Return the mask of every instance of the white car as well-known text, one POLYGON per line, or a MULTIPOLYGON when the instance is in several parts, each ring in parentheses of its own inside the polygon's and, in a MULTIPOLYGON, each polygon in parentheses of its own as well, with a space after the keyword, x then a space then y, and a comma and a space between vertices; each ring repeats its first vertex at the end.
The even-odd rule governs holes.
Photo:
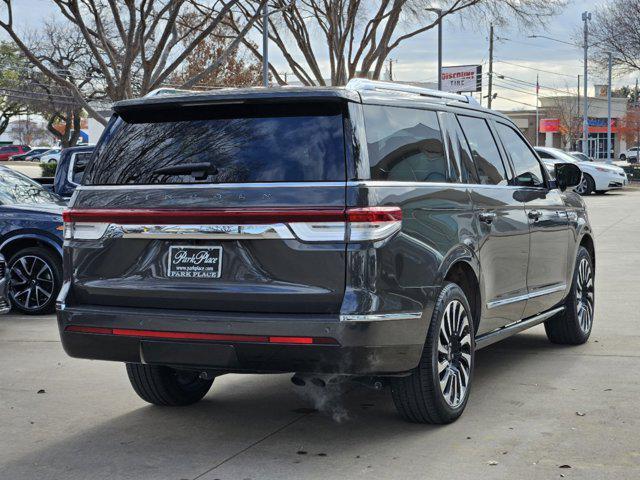
POLYGON ((559 163, 573 163, 579 166, 583 173, 582 181, 579 186, 575 188, 576 192, 582 195, 588 195, 594 192, 599 194, 604 193, 610 190, 622 188, 629 184, 627 176, 623 169, 617 166, 599 162, 587 161, 580 161, 575 157, 562 150, 548 147, 535 147, 536 151, 547 168, 552 172, 554 164, 559 163))
POLYGON ((638 148, 636 147, 632 147, 625 151, 626 152, 621 152, 619 159, 623 161, 627 161, 630 163, 637 163, 638 161, 638 148))
POLYGON ((44 153, 40 156, 40 162, 43 163, 56 163, 59 161, 60 157, 61 149, 59 148, 54 148, 44 153))

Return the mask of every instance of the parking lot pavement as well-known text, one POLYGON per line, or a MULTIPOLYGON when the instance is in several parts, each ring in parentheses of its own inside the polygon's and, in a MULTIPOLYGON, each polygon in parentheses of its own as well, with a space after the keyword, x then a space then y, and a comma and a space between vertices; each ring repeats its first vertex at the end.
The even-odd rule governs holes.
POLYGON ((30 162, 20 161, 12 162, 6 161, 8 162, 2 162, 2 166, 3 165, 18 171, 32 178, 41 177, 42 173, 41 164, 36 162, 30 162))
POLYGON ((640 189, 588 198, 589 212, 596 234, 597 261, 596 320, 590 343, 577 347, 557 347, 547 342, 542 326, 478 352, 475 384, 466 412, 458 422, 442 428, 403 423, 396 415, 389 394, 347 385, 344 396, 322 396, 293 387, 288 375, 256 376, 227 375, 216 380, 212 391, 198 406, 171 409, 148 406, 134 395, 121 364, 70 359, 62 352, 53 315, 36 318, 14 315, 0 319, 0 478, 5 479, 300 479, 329 479, 340 478, 397 479, 453 478, 458 479, 527 478, 640 479, 640 378, 639 283, 640 256, 640 189))

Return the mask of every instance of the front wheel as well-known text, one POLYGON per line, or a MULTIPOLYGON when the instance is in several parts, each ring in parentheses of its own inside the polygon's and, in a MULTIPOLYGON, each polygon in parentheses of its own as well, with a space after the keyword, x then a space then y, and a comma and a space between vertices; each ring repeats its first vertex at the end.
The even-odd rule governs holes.
POLYGON ((474 352, 474 326, 468 301, 462 289, 454 283, 446 283, 439 295, 432 317, 420 363, 408 376, 392 379, 392 395, 394 403, 401 417, 408 421, 416 423, 445 424, 453 422, 462 414, 468 399, 473 374, 474 352))
POLYGON ((212 386, 213 379, 202 379, 196 371, 177 370, 170 367, 140 364, 127 363, 126 368, 130 382, 138 396, 149 403, 160 406, 186 406, 197 402, 205 396, 212 386))
POLYGON ((584 247, 580 247, 578 252, 571 290, 564 303, 564 310, 545 322, 545 330, 549 340, 553 343, 560 344, 578 345, 586 343, 591 333, 594 317, 595 298, 594 283, 594 273, 593 262, 589 253, 584 247))

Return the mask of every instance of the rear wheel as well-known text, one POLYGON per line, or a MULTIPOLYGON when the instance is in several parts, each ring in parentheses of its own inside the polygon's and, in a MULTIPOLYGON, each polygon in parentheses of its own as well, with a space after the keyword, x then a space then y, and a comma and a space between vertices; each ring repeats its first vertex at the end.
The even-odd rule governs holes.
POLYGON ((576 345, 585 343, 590 336, 593 324, 595 310, 594 273, 593 264, 590 254, 584 247, 579 247, 572 286, 564 304, 564 310, 545 322, 545 330, 551 343, 576 345))
POLYGON ((619 157, 621 161, 625 161, 626 159, 626 155, 624 154, 620 154, 620 157, 619 157))
POLYGON ((583 173, 581 183, 575 188, 575 192, 581 195, 589 195, 595 191, 595 183, 593 179, 589 174, 583 173))
POLYGON ((129 379, 138 396, 149 403, 161 406, 186 406, 197 402, 205 396, 211 387, 214 379, 201 379, 198 372, 177 370, 170 367, 128 363, 126 367, 129 379))
POLYGON ((444 424, 453 422, 461 415, 467 403, 473 372, 474 350, 474 330, 470 307, 463 290, 455 283, 447 283, 443 288, 438 298, 419 365, 409 376, 396 378, 392 382, 392 397, 397 410, 405 420, 416 423, 444 424))
POLYGON ((62 268, 60 258, 50 250, 40 247, 31 247, 20 250, 11 256, 8 263, 10 280, 9 297, 12 305, 15 309, 28 314, 39 314, 50 313, 54 311, 56 298, 61 284, 62 268))

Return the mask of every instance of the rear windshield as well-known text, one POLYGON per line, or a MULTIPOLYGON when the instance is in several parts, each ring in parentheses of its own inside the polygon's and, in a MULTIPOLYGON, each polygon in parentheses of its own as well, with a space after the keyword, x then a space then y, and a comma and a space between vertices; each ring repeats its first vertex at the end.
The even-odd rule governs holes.
POLYGON ((183 107, 179 110, 151 110, 126 113, 114 119, 105 132, 83 177, 83 185, 189 183, 219 183, 344 181, 346 177, 344 135, 342 106, 338 104, 279 105, 240 105, 183 107))

